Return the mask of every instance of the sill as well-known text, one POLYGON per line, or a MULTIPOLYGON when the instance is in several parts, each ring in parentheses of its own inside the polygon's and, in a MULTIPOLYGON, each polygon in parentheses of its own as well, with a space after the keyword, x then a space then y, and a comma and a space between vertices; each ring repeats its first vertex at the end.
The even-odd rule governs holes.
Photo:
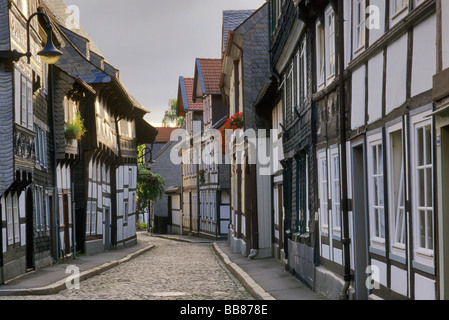
POLYGON ((372 253, 376 254, 383 257, 386 257, 386 253, 384 248, 377 247, 375 244, 371 244, 369 248, 369 252, 372 253))
POLYGON ((393 21, 397 19, 401 16, 402 16, 403 13, 408 10, 408 8, 410 7, 406 6, 391 16, 391 20, 393 21))
MULTIPOLYGON (((414 268, 422 271, 429 274, 434 275, 435 275, 435 267, 422 262, 419 262, 415 260, 412 262, 413 268, 414 268)), ((433 263, 433 260, 432 261, 433 263)))
POLYGON ((354 55, 358 55, 359 54, 365 50, 365 43, 364 45, 354 50, 354 55))

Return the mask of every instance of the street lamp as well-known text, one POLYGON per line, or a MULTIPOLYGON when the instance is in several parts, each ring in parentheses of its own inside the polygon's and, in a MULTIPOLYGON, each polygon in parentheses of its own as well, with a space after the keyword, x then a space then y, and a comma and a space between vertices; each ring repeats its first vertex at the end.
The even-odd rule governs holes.
POLYGON ((62 54, 62 52, 55 47, 52 40, 52 26, 48 15, 43 12, 39 11, 30 16, 27 22, 27 52, 23 53, 19 52, 15 49, 11 51, 0 51, 0 60, 7 60, 17 62, 23 57, 27 57, 28 64, 30 63, 30 59, 32 55, 30 47, 30 23, 33 17, 40 15, 44 17, 47 23, 46 30, 47 28, 47 42, 45 46, 42 50, 37 53, 38 56, 40 56, 42 61, 47 64, 53 64, 57 63, 59 59, 62 54))

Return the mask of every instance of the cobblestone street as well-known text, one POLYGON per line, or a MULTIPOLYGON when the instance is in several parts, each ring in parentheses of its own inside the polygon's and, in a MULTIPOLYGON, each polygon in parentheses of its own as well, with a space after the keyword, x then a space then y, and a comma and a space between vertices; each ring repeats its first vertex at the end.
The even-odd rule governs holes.
POLYGON ((0 297, 2 299, 27 300, 31 299, 36 300, 254 300, 251 296, 239 282, 226 268, 214 253, 209 243, 190 243, 174 241, 150 236, 142 233, 139 237, 139 241, 145 241, 155 245, 154 249, 143 255, 133 260, 80 283, 80 289, 63 291, 56 295, 42 296, 10 297, 0 297))

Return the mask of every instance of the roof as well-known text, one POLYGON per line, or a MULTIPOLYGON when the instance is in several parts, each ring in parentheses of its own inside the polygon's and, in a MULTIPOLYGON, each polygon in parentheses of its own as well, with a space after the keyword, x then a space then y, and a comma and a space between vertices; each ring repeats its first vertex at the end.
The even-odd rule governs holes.
POLYGON ((221 94, 220 85, 220 80, 222 72, 222 59, 211 59, 197 58, 195 66, 195 74, 193 92, 198 98, 200 88, 200 90, 202 95, 211 94, 221 94), (198 84, 200 87, 198 89, 198 84))
POLYGON ((222 47, 222 53, 224 53, 226 49, 228 37, 229 32, 234 30, 236 28, 255 12, 255 10, 224 10, 223 13, 222 32, 223 36, 222 47))
POLYGON ((179 127, 157 127, 156 129, 158 132, 157 137, 156 135, 155 143, 166 143, 170 141, 170 138, 173 131, 180 129, 183 129, 179 127))
POLYGON ((179 79, 179 83, 177 107, 178 115, 182 115, 186 112, 191 111, 202 111, 203 107, 202 103, 193 103, 193 88, 194 78, 186 78, 181 76, 179 79))
POLYGON ((146 114, 150 112, 145 108, 133 97, 125 86, 118 77, 118 70, 104 60, 103 55, 89 36, 80 24, 74 22, 70 11, 62 0, 42 0, 42 4, 46 7, 48 13, 52 20, 56 25, 56 30, 63 43, 60 50, 64 53, 56 64, 56 66, 67 73, 71 76, 87 84, 111 83, 117 86, 131 106, 146 114))
POLYGON ((73 20, 73 16, 70 10, 67 10, 67 6, 65 2, 61 0, 40 0, 50 11, 51 18, 56 21, 56 23, 65 28, 70 29, 75 33, 89 41, 89 46, 90 50, 101 56, 103 56, 101 52, 97 47, 88 34, 79 23, 75 23, 73 20), (77 28, 73 28, 74 25, 77 28))

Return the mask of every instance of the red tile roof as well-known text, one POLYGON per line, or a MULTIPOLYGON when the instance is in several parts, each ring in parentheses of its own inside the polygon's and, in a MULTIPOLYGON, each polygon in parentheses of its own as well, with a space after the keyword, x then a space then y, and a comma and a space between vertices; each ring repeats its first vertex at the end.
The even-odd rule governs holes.
POLYGON ((192 78, 184 78, 185 88, 187 97, 188 105, 188 110, 191 111, 201 111, 203 110, 203 106, 202 102, 198 103, 194 103, 193 101, 193 97, 194 79, 192 78))
POLYGON ((219 84, 222 72, 222 59, 210 59, 198 58, 201 68, 202 74, 198 74, 199 77, 202 78, 204 85, 204 90, 203 94, 220 94, 221 92, 219 84))
POLYGON ((173 131, 174 131, 178 129, 182 129, 183 128, 175 127, 158 127, 155 129, 159 132, 158 133, 156 137, 155 143, 165 143, 169 141, 170 141, 170 137, 173 131))

